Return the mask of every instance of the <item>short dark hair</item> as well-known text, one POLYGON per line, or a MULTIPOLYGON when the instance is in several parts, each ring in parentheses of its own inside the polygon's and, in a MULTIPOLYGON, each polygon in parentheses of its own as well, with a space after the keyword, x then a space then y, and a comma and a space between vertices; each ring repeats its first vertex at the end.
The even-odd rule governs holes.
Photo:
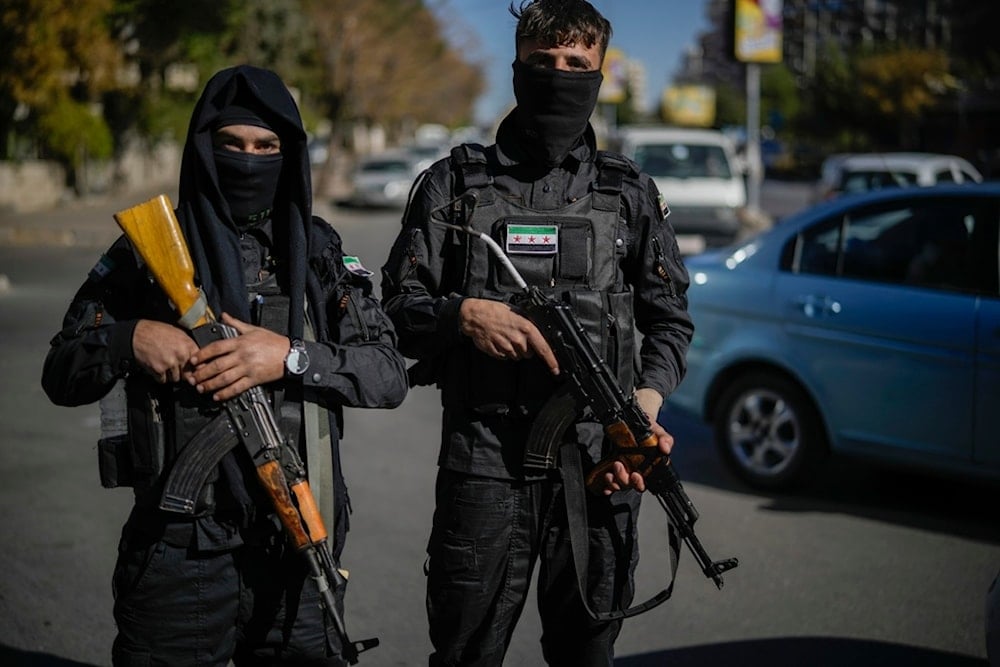
POLYGON ((510 13, 518 20, 515 36, 516 49, 526 40, 534 40, 547 47, 580 43, 589 48, 597 43, 603 60, 612 32, 610 22, 585 0, 521 0, 518 7, 512 1, 509 7, 510 13))

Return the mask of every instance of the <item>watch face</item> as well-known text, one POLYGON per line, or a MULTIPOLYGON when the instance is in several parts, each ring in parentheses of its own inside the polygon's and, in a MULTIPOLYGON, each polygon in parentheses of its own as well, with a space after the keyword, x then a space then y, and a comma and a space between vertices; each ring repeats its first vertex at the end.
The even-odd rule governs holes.
POLYGON ((287 371, 294 375, 300 375, 304 373, 308 367, 309 363, 308 357, 304 350, 299 348, 293 347, 289 352, 285 363, 287 371))

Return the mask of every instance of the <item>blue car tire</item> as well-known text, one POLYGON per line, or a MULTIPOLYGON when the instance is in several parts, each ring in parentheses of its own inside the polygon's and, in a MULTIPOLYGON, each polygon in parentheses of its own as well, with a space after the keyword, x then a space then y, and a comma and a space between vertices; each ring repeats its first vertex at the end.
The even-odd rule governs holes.
POLYGON ((736 476, 752 487, 767 490, 783 490, 791 488, 808 479, 829 451, 821 420, 811 400, 797 384, 778 373, 766 371, 753 371, 738 377, 723 391, 714 409, 713 428, 715 444, 723 461, 736 476))

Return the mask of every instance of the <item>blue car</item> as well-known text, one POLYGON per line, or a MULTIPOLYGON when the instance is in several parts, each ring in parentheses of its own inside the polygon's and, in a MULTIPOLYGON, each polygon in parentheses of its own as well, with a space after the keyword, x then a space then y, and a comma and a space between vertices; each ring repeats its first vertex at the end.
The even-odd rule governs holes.
POLYGON ((840 452, 939 471, 1000 479, 1000 243, 1000 183, 889 189, 845 197, 804 210, 740 245, 686 258, 691 278, 689 300, 696 331, 688 355, 688 374, 668 402, 712 425, 716 448, 727 466, 746 483, 759 489, 782 490, 805 482, 830 454, 840 452))

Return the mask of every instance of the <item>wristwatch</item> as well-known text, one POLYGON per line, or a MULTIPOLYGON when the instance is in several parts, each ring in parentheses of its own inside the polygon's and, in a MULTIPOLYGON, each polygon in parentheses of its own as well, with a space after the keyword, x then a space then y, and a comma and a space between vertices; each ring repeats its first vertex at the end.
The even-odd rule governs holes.
POLYGON ((294 337, 291 341, 291 346, 284 360, 286 377, 301 376, 305 373, 309 366, 309 359, 303 340, 294 337))

